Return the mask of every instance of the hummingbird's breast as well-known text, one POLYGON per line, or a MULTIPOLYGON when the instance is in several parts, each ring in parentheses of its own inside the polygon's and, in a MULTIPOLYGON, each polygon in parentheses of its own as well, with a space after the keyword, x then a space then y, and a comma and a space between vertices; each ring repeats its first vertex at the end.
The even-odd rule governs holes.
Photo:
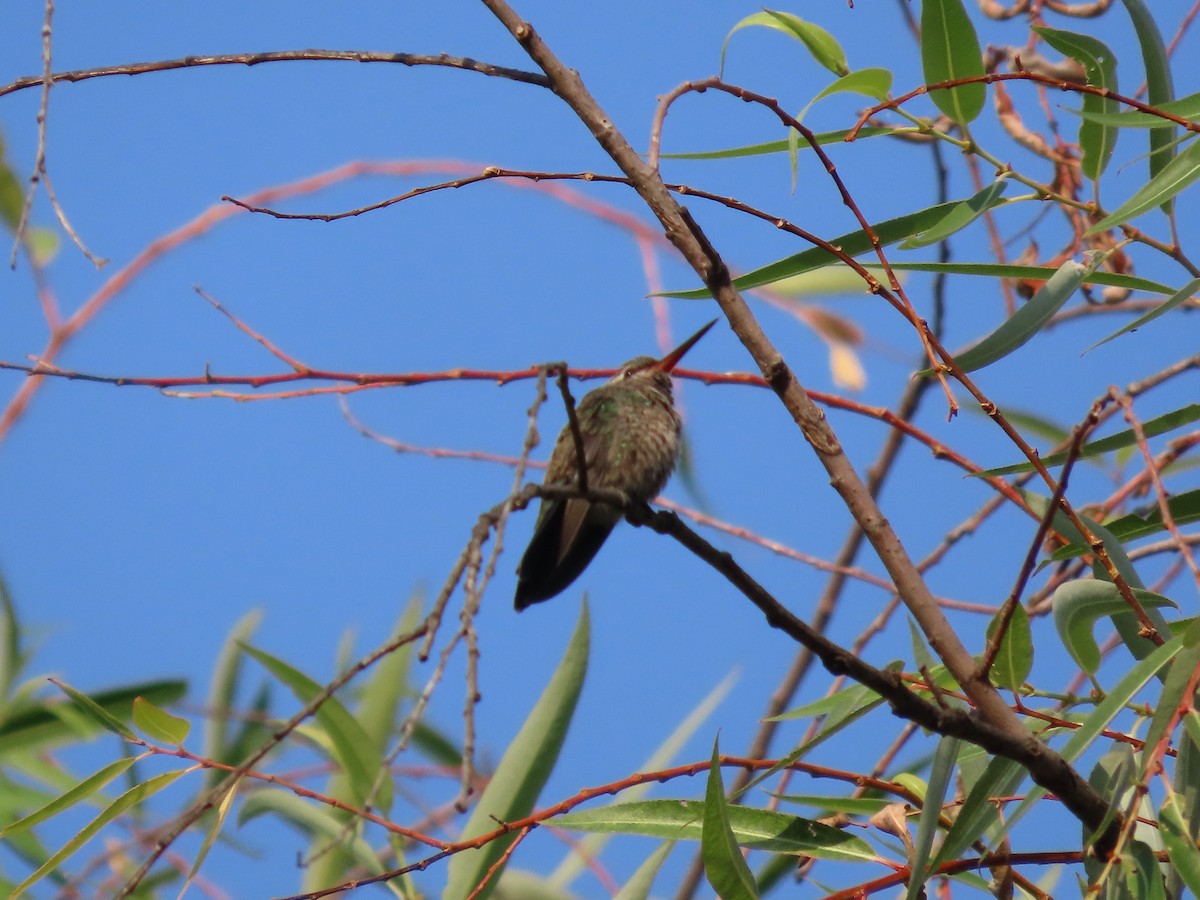
POLYGON ((663 489, 675 465, 678 451, 681 421, 670 396, 657 389, 613 391, 612 395, 602 400, 599 417, 604 420, 600 430, 604 433, 601 450, 589 464, 589 478, 596 486, 621 490, 633 499, 649 501, 663 489))

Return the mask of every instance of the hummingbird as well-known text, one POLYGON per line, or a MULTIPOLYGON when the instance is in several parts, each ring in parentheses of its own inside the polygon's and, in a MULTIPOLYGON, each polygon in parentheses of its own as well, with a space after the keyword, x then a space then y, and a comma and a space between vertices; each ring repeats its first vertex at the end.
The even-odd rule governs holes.
MULTIPOLYGON (((681 419, 673 404, 671 371, 694 344, 716 323, 714 319, 661 359, 641 355, 625 363, 610 381, 586 394, 576 408, 588 487, 620 491, 633 502, 647 502, 663 489, 674 467, 679 450, 681 419)), ((581 498, 543 498, 532 539, 519 565, 515 605, 517 611, 560 594, 584 571, 622 516, 620 509, 581 498)), ((544 485, 578 486, 578 452, 569 422, 559 434, 548 464, 544 485)))

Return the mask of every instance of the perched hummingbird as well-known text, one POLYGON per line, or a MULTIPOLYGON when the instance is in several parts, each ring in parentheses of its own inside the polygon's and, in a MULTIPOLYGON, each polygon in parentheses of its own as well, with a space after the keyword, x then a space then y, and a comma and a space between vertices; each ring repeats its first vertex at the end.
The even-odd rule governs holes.
MULTIPOLYGON (((716 323, 715 319, 661 359, 641 355, 624 364, 611 380, 587 394, 575 408, 587 469, 587 487, 622 491, 631 501, 647 502, 663 489, 675 465, 682 422, 673 402, 671 371, 692 346, 716 323)), ((517 611, 560 594, 585 570, 623 514, 610 505, 575 499, 542 499, 533 537, 519 565, 515 605, 517 611)), ((578 486, 578 452, 569 422, 560 432, 550 458, 544 484, 578 486)))

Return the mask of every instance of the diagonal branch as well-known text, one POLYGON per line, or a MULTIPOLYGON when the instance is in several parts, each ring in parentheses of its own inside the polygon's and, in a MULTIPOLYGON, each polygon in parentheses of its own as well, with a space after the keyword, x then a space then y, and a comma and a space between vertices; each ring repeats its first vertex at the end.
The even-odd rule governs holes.
MULTIPOLYGON (((655 170, 643 161, 585 87, 578 73, 566 66, 504 0, 482 0, 547 75, 556 94, 568 104, 631 182, 660 222, 667 236, 712 292, 732 327, 828 472, 831 483, 861 526, 915 619, 994 735, 1004 737, 1016 760, 1056 794, 1073 796, 1072 810, 1091 830, 1103 827, 1108 804, 1055 751, 1029 735, 1020 720, 994 688, 977 675, 973 658, 952 629, 918 570, 850 461, 823 415, 769 339, 730 280, 728 268, 689 213, 679 206, 655 170)), ((1120 823, 1108 825, 1096 845, 1101 857, 1108 857, 1120 823)), ((773 616, 772 623, 792 624, 786 617, 773 616)))

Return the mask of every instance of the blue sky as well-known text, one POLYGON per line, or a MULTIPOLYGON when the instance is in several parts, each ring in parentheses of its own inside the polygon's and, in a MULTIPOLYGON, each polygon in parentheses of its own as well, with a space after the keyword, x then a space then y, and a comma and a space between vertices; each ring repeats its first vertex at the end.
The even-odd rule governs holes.
MULTIPOLYGON (((0 566, 38 651, 31 672, 54 672, 83 690, 152 677, 186 676, 202 698, 214 658, 232 625, 252 607, 266 612, 254 642, 322 679, 331 675, 341 635, 352 633, 359 653, 381 642, 413 590, 436 591, 480 512, 504 498, 513 477, 504 465, 398 455, 352 430, 332 397, 244 403, 166 398, 153 390, 48 382, 0 450, 0 566)), ((626 232, 546 195, 493 182, 422 198, 366 216, 330 224, 238 215, 154 263, 68 345, 57 364, 82 372, 145 376, 279 372, 280 364, 196 296, 197 285, 283 349, 314 367, 355 371, 518 370, 549 359, 597 369, 655 349, 655 321, 637 245, 626 232)), ((63 310, 71 312, 149 243, 220 201, 362 160, 424 160, 559 171, 612 170, 581 124, 546 90, 455 70, 346 63, 291 63, 181 71, 59 85, 50 96, 47 161, 59 199, 84 242, 112 263, 99 272, 65 241, 48 275, 63 310)), ((718 728, 726 750, 740 752, 794 650, 713 573, 665 538, 620 527, 585 576, 562 597, 517 616, 511 609, 513 570, 534 519, 516 517, 478 625, 483 653, 479 743, 496 759, 557 662, 588 591, 595 651, 582 706, 546 803, 629 773, 716 683, 736 671, 737 686, 681 758, 704 759, 718 728)), ((55 70, 209 53, 314 47, 446 53, 531 69, 520 50, 481 6, 456 0, 434 4, 263 3, 248 4, 59 3, 53 24, 55 70)), ((667 495, 813 555, 832 557, 850 521, 811 454, 771 394, 758 388, 683 386, 698 496, 675 483, 667 495)), ((757 6, 732 3, 528 3, 518 6, 641 148, 659 93, 716 71, 725 32, 757 6)), ((1082 357, 1080 351, 1127 320, 1102 316, 1045 336, 980 377, 996 402, 1073 423, 1109 383, 1124 384, 1195 347, 1188 318, 1146 329, 1082 357)), ((534 388, 521 380, 505 387, 473 381, 364 392, 347 399, 353 414, 377 432, 414 445, 517 454, 534 388)), ((664 164, 665 177, 740 197, 830 238, 855 226, 809 153, 792 192, 786 157, 664 164)), ((990 494, 910 445, 882 505, 917 558, 990 494)), ((921 149, 867 141, 832 150, 840 172, 873 222, 933 204, 930 165, 921 149)), ((918 60, 894 3, 800 4, 794 9, 842 39, 852 67, 889 66, 898 92, 921 83, 918 60)), ((934 592, 981 604, 1001 602, 1035 526, 1013 513, 998 517, 931 578, 934 592)), ((829 78, 784 36, 752 28, 731 40, 726 76, 799 110, 829 78)), ((912 333, 883 302, 855 294, 822 299, 865 330, 863 404, 893 404, 918 353, 912 333)), ((667 119, 665 150, 707 150, 782 138, 768 113, 713 94, 682 100, 667 119)), ((687 201, 731 266, 745 270, 804 248, 793 238, 719 207, 687 201)), ((46 340, 28 265, 0 275, 0 360, 22 361, 46 340)), ((824 575, 730 537, 715 538, 802 616, 824 588, 824 575)), ((940 396, 927 396, 920 425, 985 466, 1016 460, 988 420, 968 410, 948 424, 940 396)), ((833 391, 826 345, 789 313, 758 303, 763 323, 807 387, 833 391)), ((447 178, 433 167, 418 178, 363 177, 286 204, 289 211, 336 212, 447 178)), ((998 324, 1003 312, 996 283, 955 281, 950 289, 948 346, 960 346, 998 324)), ((0 36, 0 83, 40 71, 40 5, 19 4, 0 36)), ((36 153, 37 90, 0 97, 0 127, 9 164, 26 175, 36 153)), ((688 356, 687 366, 722 372, 753 367, 723 323, 688 356)), ((851 585, 832 629, 836 640, 851 642, 887 598, 874 587, 851 585)), ((1103 199, 1112 208, 1143 175, 1141 136, 1123 135, 1103 199)), ((868 466, 885 434, 879 423, 837 412, 830 417, 854 461, 868 466)), ((1121 58, 1122 87, 1140 83, 1140 64, 1120 10, 1094 26, 1121 58)), ((462 701, 460 657, 431 709, 433 720, 453 733, 462 701)), ((708 302, 669 303, 672 335, 683 337, 716 313, 708 302)), ((817 130, 848 127, 859 99, 832 98, 806 120, 817 130)), ((578 193, 651 221, 627 188, 575 184, 578 193)), ((868 653, 879 664, 912 655, 902 618, 868 653)), ((1037 673, 1049 688, 1068 678, 1045 622, 1037 673)), ((542 834, 520 864, 546 869, 564 849, 542 834)), ((666 288, 694 287, 695 278, 666 252, 658 258, 666 288)), ((1139 275, 1181 285, 1182 271, 1146 255, 1139 275)), ((847 744, 834 755, 845 766, 869 766, 880 748, 847 744)), ((984 140, 1039 175, 1041 166, 982 124, 984 140)), ((977 227, 955 248, 959 259, 986 256, 985 234, 977 227)), ((542 412, 543 455, 564 418, 553 401, 542 412)), ((1023 42, 1024 24, 990 25, 984 40, 1023 42)), ((238 897, 243 869, 214 866, 211 876, 238 897)), ((1165 31, 1173 30, 1188 3, 1154 4, 1165 31)), ((914 275, 907 287, 928 316, 929 280, 914 275)), ((1013 86, 1023 112, 1038 124, 1031 89, 1013 86)), ((1025 208, 1000 219, 1009 236, 1031 217, 1025 208)), ((1102 476, 1084 472, 1078 490, 1104 495, 1102 476)), ((829 679, 817 672, 799 699, 819 698, 829 679)), ((952 197, 974 192, 953 160, 952 197)), ((32 220, 52 228, 53 212, 40 196, 32 220)), ((17 392, 22 376, 0 372, 2 396, 17 392)), ((963 617, 963 632, 980 641, 980 617, 963 617)), ((1148 398, 1145 416, 1183 402, 1148 398)), ((605 896, 586 878, 575 886, 582 896, 605 896)))

